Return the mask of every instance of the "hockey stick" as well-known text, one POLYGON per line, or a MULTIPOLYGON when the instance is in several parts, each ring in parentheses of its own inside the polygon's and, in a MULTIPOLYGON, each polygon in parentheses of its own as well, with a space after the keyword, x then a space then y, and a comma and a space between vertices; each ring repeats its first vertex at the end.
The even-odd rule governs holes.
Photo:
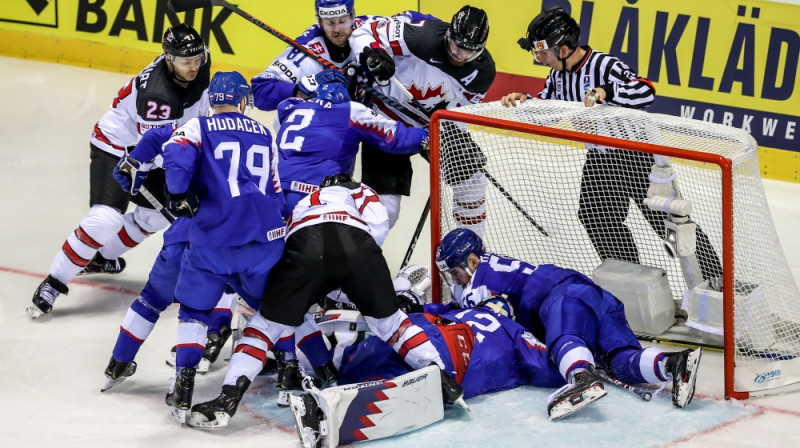
POLYGON ((428 216, 430 209, 430 196, 429 196, 426 203, 415 230, 410 243, 400 267, 401 269, 408 265, 413 252, 420 236, 423 228, 428 216))
POLYGON ((501 184, 483 167, 481 170, 487 178, 501 193, 515 207, 525 218, 528 221, 545 236, 549 237, 550 236, 545 229, 534 220, 521 206, 501 184))
POLYGON ((612 377, 604 371, 599 369, 594 372, 603 380, 626 390, 638 396, 645 401, 650 401, 653 395, 652 391, 625 383, 617 379, 612 377))
POLYGON ((142 194, 149 203, 167 219, 170 223, 174 222, 177 218, 164 207, 149 191, 144 185, 139 188, 139 193, 142 194))
MULTIPOLYGON (((219 6, 227 9, 246 19, 263 30, 266 31, 307 56, 315 60, 327 69, 343 70, 331 62, 317 55, 312 51, 306 47, 300 44, 293 39, 244 11, 237 6, 230 3, 224 0, 169 0, 169 4, 175 12, 184 12, 189 10, 215 6, 219 6)), ((422 119, 419 115, 420 111, 413 111, 408 107, 371 86, 365 84, 364 89, 385 104, 400 112, 421 126, 427 126, 427 121, 422 119)))

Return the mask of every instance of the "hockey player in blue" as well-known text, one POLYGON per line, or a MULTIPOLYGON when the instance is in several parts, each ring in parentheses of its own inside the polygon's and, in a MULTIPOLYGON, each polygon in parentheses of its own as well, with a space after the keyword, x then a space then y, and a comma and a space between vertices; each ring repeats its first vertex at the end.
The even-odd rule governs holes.
POLYGON ((299 200, 318 189, 318 185, 325 177, 341 173, 352 174, 360 143, 364 142, 375 148, 392 154, 415 154, 426 148, 429 139, 428 130, 408 127, 401 123, 381 116, 359 103, 351 101, 344 82, 335 81, 319 86, 309 101, 293 98, 283 101, 278 108, 278 115, 281 125, 276 135, 279 151, 279 167, 282 188, 286 196, 284 215, 287 219, 299 200))
POLYGON ((280 257, 283 249, 285 229, 280 213, 283 203, 278 176, 276 151, 272 147, 272 137, 265 126, 243 114, 252 103, 251 90, 245 79, 238 72, 216 73, 209 86, 209 99, 214 112, 213 116, 194 119, 176 130, 164 146, 163 154, 168 194, 168 207, 176 216, 189 216, 189 245, 183 255, 175 296, 180 304, 176 361, 176 379, 165 399, 179 421, 185 422, 186 411, 190 408, 196 370, 203 353, 212 310, 228 283, 241 296, 250 303, 259 302, 271 269, 280 257))
MULTIPOLYGON (((530 333, 503 313, 483 305, 478 307, 445 311, 441 314, 411 313, 408 318, 424 330, 444 361, 448 371, 456 371, 456 380, 464 389, 464 398, 510 389, 524 385, 532 385, 542 387, 559 387, 565 385, 565 380, 549 361, 547 348, 530 333)), ((339 384, 348 384, 397 377, 412 370, 389 346, 372 335, 363 341, 345 349, 339 369, 339 384)))
MULTIPOLYGON (((124 319, 108 365, 105 370, 106 382, 100 391, 105 391, 118 384, 135 373, 137 366, 134 359, 139 349, 153 329, 162 312, 174 302, 175 290, 183 253, 188 246, 188 218, 179 217, 173 222, 163 235, 164 243, 149 274, 147 283, 128 310, 124 319)), ((164 126, 146 132, 133 151, 124 154, 114 171, 114 176, 125 191, 133 195, 138 194, 156 160, 162 154, 162 146, 171 136, 174 131, 173 126, 164 126)), ((230 336, 233 307, 236 294, 227 289, 214 309, 208 331, 208 339, 198 371, 203 374, 216 359, 222 347, 230 336)))
POLYGON ((595 363, 623 382, 631 384, 664 382, 671 378, 673 405, 684 408, 693 398, 697 370, 702 352, 701 348, 673 353, 666 353, 654 348, 642 348, 626 321, 622 302, 581 273, 549 264, 535 265, 519 260, 494 254, 485 250, 481 238, 469 229, 452 230, 442 240, 437 249, 436 258, 437 267, 451 286, 453 305, 463 308, 475 306, 488 296, 505 296, 516 311, 517 321, 546 343, 552 360, 567 383, 564 389, 553 395, 547 407, 551 419, 560 418, 604 396, 603 386, 594 372, 595 363))

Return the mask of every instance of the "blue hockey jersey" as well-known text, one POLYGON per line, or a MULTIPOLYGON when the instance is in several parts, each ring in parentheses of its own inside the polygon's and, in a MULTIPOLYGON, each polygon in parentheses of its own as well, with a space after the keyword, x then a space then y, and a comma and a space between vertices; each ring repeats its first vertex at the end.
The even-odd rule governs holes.
MULTIPOLYGON (((547 348, 513 320, 495 314, 487 308, 480 307, 446 312, 439 316, 423 313, 409 313, 409 318, 423 329, 445 363, 446 370, 452 374, 464 389, 465 398, 528 385, 544 387, 559 387, 565 382, 556 368, 549 362, 547 348)), ((392 348, 375 336, 371 336, 360 343, 345 350, 339 372, 339 384, 359 382, 382 378, 392 378, 412 370, 392 348)))
POLYGON ((197 214, 190 220, 189 240, 192 245, 211 247, 231 247, 245 245, 254 241, 265 242, 283 238, 285 231, 280 213, 284 203, 277 172, 277 160, 269 131, 259 122, 240 113, 229 112, 194 119, 176 130, 164 146, 163 155, 168 190, 175 194, 191 191, 198 197, 200 204, 197 214))

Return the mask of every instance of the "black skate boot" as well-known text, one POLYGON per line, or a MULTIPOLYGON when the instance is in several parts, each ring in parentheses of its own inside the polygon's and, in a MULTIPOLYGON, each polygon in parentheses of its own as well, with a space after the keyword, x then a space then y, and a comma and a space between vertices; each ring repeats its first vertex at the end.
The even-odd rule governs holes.
POLYGON ((298 361, 294 360, 286 361, 284 352, 277 350, 273 350, 277 366, 277 381, 276 386, 278 389, 277 405, 280 407, 289 407, 289 391, 294 390, 302 390, 302 382, 303 378, 298 361))
POLYGON ((227 426, 231 417, 235 415, 239 403, 250 384, 250 380, 246 376, 242 375, 237 380, 235 385, 223 385, 221 394, 215 399, 208 402, 198 404, 192 407, 191 414, 188 424, 190 426, 202 429, 214 430, 223 428, 227 426))
MULTIPOLYGON (((453 377, 448 374, 445 370, 441 370, 440 374, 441 376, 441 384, 444 403, 450 405, 457 404, 465 409, 469 409, 463 398, 464 394, 463 387, 460 386, 453 377)), ((430 365, 436 365, 435 363, 430 365)))
POLYGON ((326 427, 324 423, 324 415, 313 396, 309 393, 305 393, 300 395, 290 395, 290 406, 302 448, 317 448, 322 446, 322 440, 323 436, 327 435, 326 427))
POLYGON ((104 392, 124 381, 135 373, 137 366, 136 361, 125 362, 121 362, 117 360, 112 356, 104 372, 106 379, 105 385, 101 388, 101 392, 104 392))
POLYGON ((196 368, 185 367, 180 371, 175 380, 170 391, 166 395, 165 400, 166 404, 171 407, 172 415, 182 424, 186 423, 187 412, 191 406, 192 397, 196 372, 196 368))
POLYGON ((594 372, 594 368, 592 366, 587 370, 581 371, 572 375, 569 382, 548 397, 548 402, 547 409, 550 420, 556 420, 567 416, 595 401, 601 398, 607 394, 600 379, 594 372))
MULTIPOLYGON (((217 360, 227 340, 231 337, 232 331, 229 326, 223 326, 220 330, 219 334, 212 333, 208 334, 203 356, 203 360, 205 360, 209 366, 217 360)), ((204 364, 202 360, 200 364, 204 364)))
POLYGON ((665 368, 666 372, 672 376, 672 399, 674 406, 682 408, 687 406, 691 401, 694 395, 698 369, 700 359, 702 355, 702 348, 688 349, 680 352, 668 353, 665 368))
POLYGON ((61 294, 68 294, 69 288, 50 274, 48 277, 40 283, 35 292, 32 299, 32 305, 27 308, 27 314, 32 320, 50 312, 57 297, 61 294))
POLYGON ((124 259, 120 257, 116 259, 110 260, 105 258, 98 252, 90 262, 78 275, 84 275, 100 273, 117 274, 121 273, 126 268, 126 263, 124 259))
POLYGON ((333 385, 338 379, 338 372, 335 366, 332 361, 329 361, 323 365, 318 367, 314 367, 314 370, 319 382, 318 386, 316 387, 323 388, 333 385))

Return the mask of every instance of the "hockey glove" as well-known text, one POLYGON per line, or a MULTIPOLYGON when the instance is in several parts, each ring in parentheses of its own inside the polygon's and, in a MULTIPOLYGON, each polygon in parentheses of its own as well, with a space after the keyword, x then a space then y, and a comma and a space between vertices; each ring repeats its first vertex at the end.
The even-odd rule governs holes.
POLYGON ((443 121, 441 130, 442 150, 443 159, 441 168, 444 173, 446 183, 452 186, 462 183, 473 176, 477 171, 482 171, 487 163, 487 159, 480 148, 467 131, 460 129, 452 121, 443 121))
POLYGON ((328 83, 340 83, 347 86, 347 80, 341 71, 337 69, 326 69, 315 74, 302 77, 297 85, 297 91, 301 92, 308 97, 311 97, 320 85, 328 83))
POLYGON ((359 58, 359 63, 369 71, 375 79, 378 84, 385 87, 389 84, 391 78, 395 73, 395 64, 392 57, 382 48, 374 48, 370 46, 365 46, 359 58))
POLYGON ((407 314, 410 313, 416 313, 423 312, 423 305, 424 301, 418 296, 409 290, 402 291, 395 293, 397 294, 398 304, 400 309, 407 314))
POLYGON ((114 177, 125 191, 132 195, 138 194, 139 190, 144 183, 153 164, 151 163, 142 163, 130 157, 127 149, 124 154, 115 167, 113 173, 114 177))
POLYGON ((179 217, 191 218, 197 213, 199 206, 199 200, 193 193, 187 192, 179 194, 172 194, 165 190, 166 202, 166 207, 174 216, 179 217))

